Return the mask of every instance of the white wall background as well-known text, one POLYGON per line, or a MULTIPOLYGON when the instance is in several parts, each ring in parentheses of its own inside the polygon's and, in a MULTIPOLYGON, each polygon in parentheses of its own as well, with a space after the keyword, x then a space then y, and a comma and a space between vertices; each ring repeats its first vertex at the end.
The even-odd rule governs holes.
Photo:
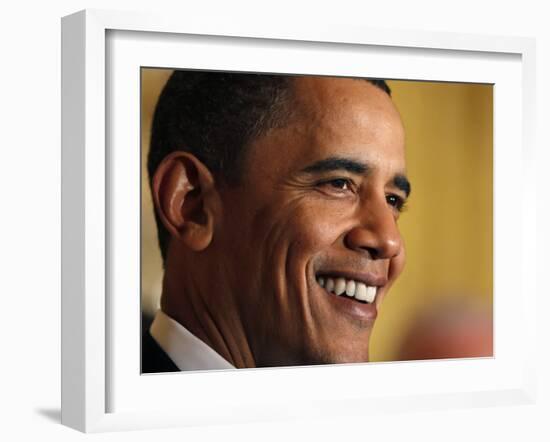
POLYGON ((324 440, 457 440, 550 440, 548 421, 550 414, 550 326, 545 317, 550 308, 550 285, 543 277, 548 258, 549 234, 541 228, 550 224, 546 202, 550 201, 546 181, 550 143, 548 132, 549 110, 550 46, 549 15, 543 1, 525 0, 508 4, 496 1, 463 0, 451 2, 421 0, 376 2, 341 0, 331 2, 286 0, 270 2, 207 0, 200 5, 190 1, 95 0, 43 2, 23 0, 4 4, 0 16, 2 66, 0 70, 0 289, 2 300, 0 317, 1 355, 0 388, 0 441, 35 440, 74 441, 91 437, 95 440, 137 441, 161 438, 165 440, 294 440, 300 437, 324 440), (275 423, 175 430, 161 430, 86 436, 60 425, 60 59, 60 17, 84 8, 168 11, 181 14, 216 15, 230 19, 243 16, 250 20, 286 21, 290 16, 308 23, 313 20, 394 29, 407 29, 529 36, 537 37, 538 115, 538 144, 541 151, 538 163, 539 220, 539 338, 540 358, 539 405, 531 406, 378 415, 367 422, 341 418, 322 421, 275 423))

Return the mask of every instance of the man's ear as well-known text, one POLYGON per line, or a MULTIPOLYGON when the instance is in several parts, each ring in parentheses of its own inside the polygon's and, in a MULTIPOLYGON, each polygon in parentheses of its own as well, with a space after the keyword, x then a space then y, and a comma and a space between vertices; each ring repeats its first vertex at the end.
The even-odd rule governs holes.
POLYGON ((157 169, 152 180, 152 190, 154 203, 158 214, 165 227, 170 233, 174 240, 183 242, 190 249, 194 251, 204 250, 212 242, 216 200, 217 195, 212 174, 204 164, 193 155, 186 152, 175 152, 165 157, 157 169))

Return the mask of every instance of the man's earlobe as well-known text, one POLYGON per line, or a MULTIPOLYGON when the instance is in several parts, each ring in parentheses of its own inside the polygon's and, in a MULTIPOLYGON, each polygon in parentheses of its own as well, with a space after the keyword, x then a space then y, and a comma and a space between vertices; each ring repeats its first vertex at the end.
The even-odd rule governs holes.
POLYGON ((211 194, 214 189, 214 179, 208 168, 193 155, 185 152, 175 152, 164 159, 155 172, 152 184, 152 190, 155 207, 164 225, 175 241, 181 241, 185 246, 194 251, 204 250, 212 242, 214 210, 211 194))

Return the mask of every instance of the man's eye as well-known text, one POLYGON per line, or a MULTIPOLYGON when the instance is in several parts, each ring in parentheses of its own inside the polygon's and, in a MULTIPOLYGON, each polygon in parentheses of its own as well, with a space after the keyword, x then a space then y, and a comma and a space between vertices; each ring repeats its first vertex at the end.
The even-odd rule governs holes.
POLYGON ((316 187, 323 192, 333 196, 340 196, 349 195, 351 191, 353 193, 355 188, 353 183, 350 179, 344 178, 334 178, 332 179, 328 179, 321 181, 316 184, 316 187))
POLYGON ((349 190, 351 187, 349 180, 345 179, 334 179, 327 182, 325 183, 329 185, 334 188, 341 190, 349 190))
POLYGON ((395 208, 399 211, 403 211, 405 203, 404 199, 399 196, 392 194, 386 196, 386 200, 389 205, 395 208))
POLYGON ((332 194, 346 194, 349 192, 353 192, 354 188, 353 182, 346 178, 336 178, 320 181, 322 182, 317 183, 317 187, 322 190, 326 192, 330 192, 332 194))

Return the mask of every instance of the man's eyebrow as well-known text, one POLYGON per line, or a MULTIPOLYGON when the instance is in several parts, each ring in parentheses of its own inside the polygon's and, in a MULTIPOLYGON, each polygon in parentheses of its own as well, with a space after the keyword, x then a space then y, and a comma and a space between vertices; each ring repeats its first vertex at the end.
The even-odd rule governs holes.
POLYGON ((343 170, 357 174, 364 174, 368 169, 367 164, 347 158, 339 157, 330 157, 316 162, 301 170, 302 172, 309 173, 317 173, 328 172, 338 170, 343 170))
POLYGON ((393 184, 399 189, 405 193, 407 197, 410 195, 411 191, 411 185, 409 181, 406 176, 399 174, 395 176, 393 180, 393 184))
MULTIPOLYGON (((357 174, 365 174, 369 169, 368 164, 355 160, 342 157, 330 157, 319 161, 318 161, 304 168, 301 172, 308 173, 319 173, 342 170, 357 174)), ((408 198, 411 192, 411 185, 407 177, 402 174, 397 174, 393 179, 393 185, 405 193, 408 198)))

